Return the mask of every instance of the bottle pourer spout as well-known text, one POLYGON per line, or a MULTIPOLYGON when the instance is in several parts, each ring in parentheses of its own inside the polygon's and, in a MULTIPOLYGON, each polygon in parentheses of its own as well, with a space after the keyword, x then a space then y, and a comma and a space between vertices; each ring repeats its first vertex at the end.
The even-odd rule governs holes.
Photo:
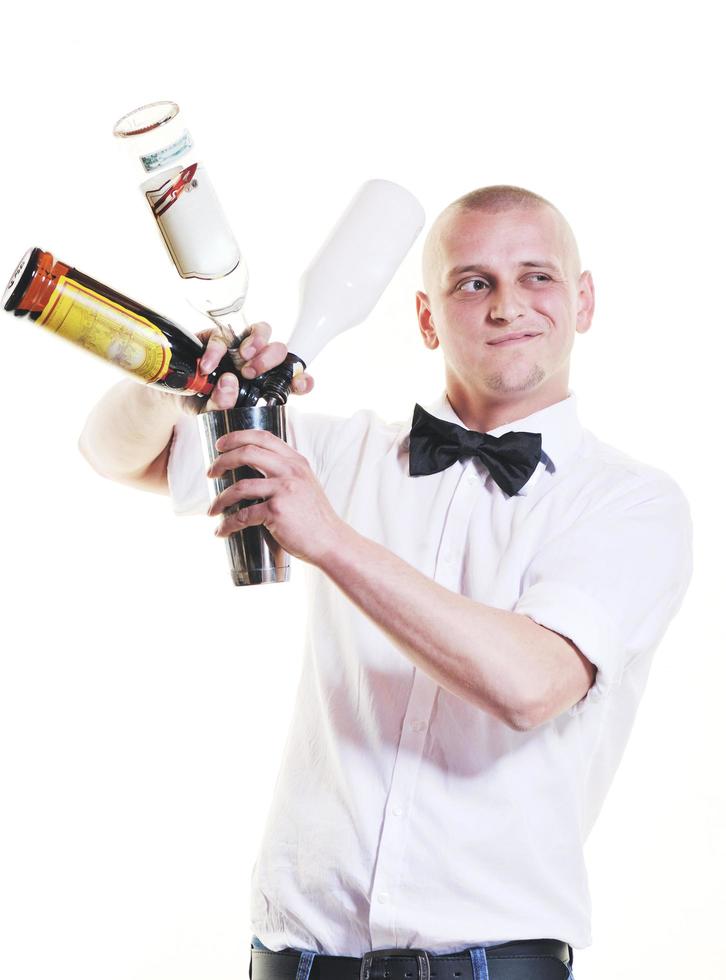
POLYGON ((264 397, 269 405, 276 405, 285 404, 290 391, 295 366, 300 363, 304 371, 306 365, 302 358, 293 353, 289 353, 281 364, 262 375, 257 379, 260 387, 260 397, 264 397))

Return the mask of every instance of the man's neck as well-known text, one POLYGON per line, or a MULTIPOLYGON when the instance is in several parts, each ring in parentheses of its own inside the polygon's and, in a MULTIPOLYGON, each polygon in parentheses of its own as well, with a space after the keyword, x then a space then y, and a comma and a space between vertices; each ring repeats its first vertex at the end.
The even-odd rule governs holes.
POLYGON ((510 393, 509 397, 498 399, 487 397, 485 401, 479 393, 475 396, 456 390, 447 384, 447 396, 451 407, 467 428, 480 432, 488 432, 501 426, 527 417, 568 397, 568 389, 566 384, 563 392, 561 387, 549 391, 539 390, 522 393, 510 393))

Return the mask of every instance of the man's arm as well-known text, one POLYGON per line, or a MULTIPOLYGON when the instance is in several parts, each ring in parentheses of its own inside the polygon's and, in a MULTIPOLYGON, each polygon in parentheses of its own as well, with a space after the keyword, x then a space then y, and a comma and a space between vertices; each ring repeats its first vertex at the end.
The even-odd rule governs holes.
POLYGON ((526 616, 492 607, 448 590, 421 573, 382 546, 358 534, 348 525, 343 523, 332 547, 317 564, 359 608, 372 618, 417 666, 448 690, 500 718, 517 731, 529 730, 556 716, 584 697, 594 680, 595 669, 570 640, 535 623, 526 616))
POLYGON ((134 381, 121 381, 110 390, 93 409, 86 422, 78 443, 80 452, 97 472, 106 478, 157 493, 168 493, 166 467, 174 426, 182 411, 174 397, 134 381))
MULTIPOLYGON (((102 398, 89 415, 79 440, 79 451, 98 473, 112 480, 157 493, 168 494, 167 467, 174 426, 182 414, 191 410, 193 396, 177 395, 129 380, 119 382, 102 398)), ((252 324, 239 353, 245 361, 244 376, 251 378, 280 364, 287 355, 287 348, 279 342, 270 342, 271 326, 265 322, 252 324)), ((215 370, 227 350, 225 339, 217 328, 210 328, 197 335, 207 347, 199 365, 206 374, 215 370)), ((207 410, 231 409, 236 403, 239 392, 238 381, 232 373, 223 373, 207 401, 207 410)), ((294 377, 292 389, 301 395, 313 388, 313 378, 304 372, 294 377)))
POLYGON ((208 511, 214 516, 241 499, 268 498, 262 503, 225 515, 218 531, 223 537, 244 526, 263 523, 287 551, 319 567, 360 609, 379 625, 408 658, 446 689, 498 717, 515 730, 528 730, 559 714, 584 697, 594 680, 595 668, 568 639, 522 615, 494 608, 444 588, 380 545, 359 534, 335 513, 304 457, 269 433, 250 429, 224 436, 216 443, 221 454, 210 469, 211 476, 244 464, 264 472, 265 478, 239 481, 218 496, 208 511))

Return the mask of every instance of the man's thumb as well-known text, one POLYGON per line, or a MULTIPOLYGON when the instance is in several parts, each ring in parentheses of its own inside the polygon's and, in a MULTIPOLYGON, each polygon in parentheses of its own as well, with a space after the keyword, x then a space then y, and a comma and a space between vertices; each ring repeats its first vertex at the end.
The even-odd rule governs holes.
POLYGON ((239 383, 237 378, 233 375, 229 373, 225 373, 217 383, 214 388, 206 404, 205 411, 211 411, 228 410, 235 407, 239 394, 239 383))

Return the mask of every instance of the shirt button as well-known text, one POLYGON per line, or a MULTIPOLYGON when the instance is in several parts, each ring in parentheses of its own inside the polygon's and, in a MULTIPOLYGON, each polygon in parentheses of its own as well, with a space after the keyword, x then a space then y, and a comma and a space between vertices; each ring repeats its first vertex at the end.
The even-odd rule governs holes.
POLYGON ((418 732, 423 731, 426 727, 426 722, 420 720, 416 720, 411 723, 412 730, 418 732))
POLYGON ((403 813, 403 808, 399 806, 395 806, 392 811, 393 815, 397 816, 401 816, 403 813))
POLYGON ((383 892, 378 894, 378 901, 380 904, 384 904, 388 901, 389 897, 388 893, 383 892))

